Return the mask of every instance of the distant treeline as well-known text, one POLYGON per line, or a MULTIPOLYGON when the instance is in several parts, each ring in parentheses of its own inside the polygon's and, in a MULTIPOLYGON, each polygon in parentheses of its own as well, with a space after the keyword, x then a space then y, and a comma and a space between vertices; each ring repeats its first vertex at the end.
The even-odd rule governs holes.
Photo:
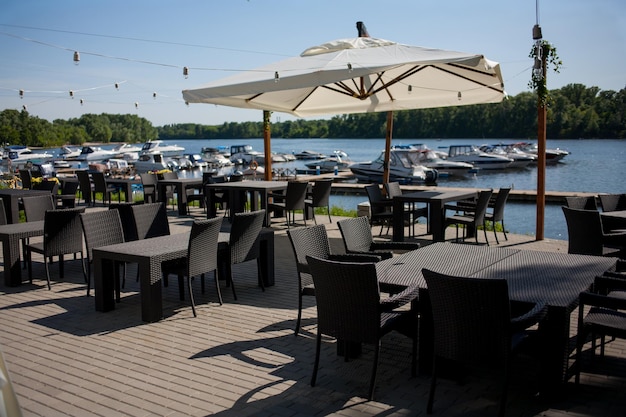
MULTIPOLYGON (((154 139, 237 139, 258 138, 263 136, 262 115, 259 111, 259 122, 229 122, 216 126, 188 123, 155 127, 146 119, 130 114, 85 114, 80 117, 67 120, 56 119, 52 122, 32 116, 27 111, 5 110, 0 113, 0 142, 40 147, 53 147, 65 144, 79 145, 85 142, 123 142, 134 143, 154 139)), ((493 104, 400 111, 394 112, 393 137, 399 139, 443 138, 492 138, 531 139, 537 137, 537 101, 535 93, 525 92, 511 97, 501 103, 493 104)), ((547 137, 551 139, 602 138, 626 139, 626 88, 617 92, 576 84, 570 84, 560 89, 550 90, 551 102, 548 112, 547 137)), ((376 113, 341 115, 322 120, 298 120, 273 123, 271 127, 271 136, 277 138, 379 138, 385 136, 387 113, 376 113)))

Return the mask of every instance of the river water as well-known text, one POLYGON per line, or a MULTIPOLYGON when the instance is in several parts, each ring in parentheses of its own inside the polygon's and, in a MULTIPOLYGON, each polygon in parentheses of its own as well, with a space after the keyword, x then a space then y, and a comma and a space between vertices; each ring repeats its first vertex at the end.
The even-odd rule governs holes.
MULTIPOLYGON (((626 193, 626 140, 608 140, 547 140, 547 147, 564 149, 570 152, 559 164, 546 166, 546 190, 603 193, 626 193)), ((384 148, 384 139, 272 139, 272 150, 276 152, 296 153, 306 149, 332 155, 333 150, 344 150, 355 163, 375 159, 384 148)), ((466 179, 445 178, 439 180, 439 186, 486 188, 512 187, 519 190, 537 190, 537 170, 535 166, 520 170, 492 171, 482 171, 472 178, 466 179)), ((508 202, 505 212, 505 224, 508 231, 518 234, 534 235, 536 228, 536 206, 532 203, 508 202)), ((250 144, 255 150, 263 151, 263 139, 246 139, 244 140, 186 140, 168 141, 185 147, 187 153, 199 153, 202 147, 230 146, 240 144, 250 144)), ((559 204, 546 204, 544 234, 545 238, 567 239, 567 230, 563 214, 559 204)), ((469 144, 497 143, 501 140, 485 140, 467 139, 441 140, 393 140, 394 145, 422 143, 433 149, 444 149, 451 145, 469 144)), ((346 209, 355 210, 359 202, 367 201, 366 196, 331 196, 331 206, 338 206, 346 209)), ((273 168, 304 168, 304 160, 280 164, 273 164, 273 168)), ((510 139, 501 142, 512 142, 510 139)))

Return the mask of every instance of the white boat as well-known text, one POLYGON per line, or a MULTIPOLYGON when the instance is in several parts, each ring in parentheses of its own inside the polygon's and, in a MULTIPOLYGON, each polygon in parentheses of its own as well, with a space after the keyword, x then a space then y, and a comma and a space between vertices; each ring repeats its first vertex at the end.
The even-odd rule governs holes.
POLYGON ((185 148, 177 145, 170 145, 166 144, 161 140, 152 140, 144 143, 140 152, 140 155, 147 154, 160 154, 164 156, 174 156, 181 155, 185 152, 185 148))
POLYGON ((498 145, 482 145, 479 149, 489 154, 505 156, 513 160, 508 168, 524 168, 536 161, 537 157, 528 153, 523 152, 514 146, 510 145, 496 144, 498 145))
POLYGON ((326 155, 323 154, 315 151, 309 150, 302 150, 304 151, 295 154, 293 155, 297 158, 295 159, 306 160, 317 160, 326 158, 326 155))
POLYGON ((192 164, 192 168, 204 168, 208 166, 208 164, 200 154, 184 154, 183 156, 188 159, 191 163, 192 164))
POLYGON ((339 171, 344 171, 349 170, 349 166, 353 163, 348 156, 346 152, 339 150, 335 150, 332 156, 328 156, 322 159, 310 162, 305 164, 307 168, 316 170, 319 166, 320 172, 332 172, 336 169, 339 171))
POLYGON ((263 164, 264 157, 262 153, 254 150, 251 145, 232 145, 230 149, 230 159, 234 164, 239 165, 248 165, 254 160, 259 164, 263 164))
POLYGON ((60 150, 59 155, 62 159, 74 159, 79 156, 81 152, 81 148, 77 146, 63 145, 60 150))
POLYGON ((46 162, 53 159, 54 155, 44 151, 34 151, 25 146, 19 145, 11 145, 6 147, 4 152, 3 165, 7 165, 10 163, 14 168, 22 165, 28 162, 46 162))
POLYGON ((447 159, 445 160, 460 162, 464 162, 472 164, 473 166, 482 170, 489 170, 504 169, 509 167, 513 161, 513 160, 505 156, 487 154, 474 145, 453 145, 449 147, 447 159))
POLYGON ((477 174, 476 173, 480 170, 469 163, 465 162, 460 162, 445 160, 439 157, 436 152, 430 149, 416 149, 408 152, 408 154, 411 159, 415 159, 415 163, 437 170, 440 178, 450 176, 464 176, 477 174))
POLYGON ((75 159, 79 161, 101 161, 107 159, 117 157, 118 153, 112 150, 105 150, 100 147, 96 146, 83 146, 79 155, 75 159))
POLYGON ((177 168, 177 164, 172 163, 170 160, 163 155, 158 153, 141 154, 138 159, 132 163, 137 173, 145 173, 151 171, 158 171, 166 169, 170 169, 173 170, 177 168))
MULTIPOLYGON (((553 149, 546 149, 545 154, 547 164, 554 164, 559 162, 568 155, 569 155, 569 151, 564 150, 559 148, 553 149)), ((538 145, 535 143, 531 143, 521 142, 515 144, 521 151, 537 155, 538 155, 538 145)))
POLYGON ((232 161, 223 154, 219 153, 209 154, 207 156, 206 152, 204 158, 209 167, 220 168, 234 165, 232 161))
POLYGON ((123 159, 127 161, 133 161, 138 159, 139 154, 142 150, 141 146, 130 144, 125 143, 121 143, 113 148, 114 151, 118 152, 119 156, 123 159))
MULTIPOLYGON (((396 150, 392 149, 390 153, 389 164, 389 181, 396 181, 403 184, 426 183, 435 183, 438 178, 438 173, 436 169, 429 168, 418 164, 409 157, 409 150, 396 150)), ((380 182, 381 184, 384 170, 385 152, 383 151, 377 159, 373 161, 353 163, 348 167, 359 181, 370 182, 380 182)))

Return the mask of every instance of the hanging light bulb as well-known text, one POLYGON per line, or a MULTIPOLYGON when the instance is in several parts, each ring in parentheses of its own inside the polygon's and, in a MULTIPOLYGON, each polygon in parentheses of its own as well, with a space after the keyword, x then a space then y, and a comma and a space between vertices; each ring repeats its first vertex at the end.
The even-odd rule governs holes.
POLYGON ((189 74, 189 70, 188 67, 185 66, 183 69, 183 74, 185 79, 187 79, 189 74))
POLYGON ((71 90, 69 91, 69 95, 72 99, 74 98, 74 94, 73 90, 71 90))
POLYGON ((274 81, 277 83, 278 82, 280 77, 279 78, 279 74, 277 70, 274 75, 274 81))
POLYGON ((78 65, 80 61, 80 55, 78 51, 75 51, 73 56, 73 60, 76 65, 78 65))
POLYGON ((352 72, 352 67, 351 63, 348 63, 347 66, 349 72, 352 72))
POLYGON ((22 89, 19 90, 19 95, 22 100, 24 95, 24 90, 22 89))
POLYGON ((84 103, 84 101, 81 97, 80 101, 81 107, 84 103))
POLYGON ((119 90, 119 83, 116 82, 114 85, 117 90, 119 90))
POLYGON ((134 105, 136 109, 138 108, 139 104, 138 102, 135 102, 134 105))
POLYGON ((459 91, 457 96, 459 101, 462 99, 462 93, 459 91))
POLYGON ((27 111, 27 106, 25 105, 23 105, 22 108, 24 111, 27 111))
POLYGON ((187 101, 185 101, 185 105, 188 106, 189 106, 189 102, 187 101))
POLYGON ((412 85, 408 85, 408 93, 411 94, 412 92, 412 85))
POLYGON ((157 93, 155 92, 153 92, 153 99, 156 99, 157 95, 157 93))

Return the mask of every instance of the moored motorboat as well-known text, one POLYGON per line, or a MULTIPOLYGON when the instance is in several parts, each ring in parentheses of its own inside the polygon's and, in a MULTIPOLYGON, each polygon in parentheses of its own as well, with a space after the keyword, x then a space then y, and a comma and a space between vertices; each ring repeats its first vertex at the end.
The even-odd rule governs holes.
POLYGON ((251 161, 256 161, 257 164, 262 164, 264 157, 262 153, 254 150, 251 145, 235 145, 231 146, 230 151, 230 160, 236 165, 250 165, 251 161))
POLYGON ((81 150, 80 154, 74 160, 83 161, 102 161, 102 160, 116 157, 119 153, 112 150, 107 150, 97 146, 84 145, 81 150))
POLYGON ((467 162, 459 162, 441 159, 433 150, 427 149, 427 148, 408 150, 408 157, 415 159, 416 163, 432 169, 436 169, 439 175, 439 178, 451 176, 464 176, 476 174, 480 169, 467 162))
POLYGON ((180 146, 176 145, 165 144, 162 140, 151 140, 144 143, 140 152, 140 156, 144 154, 160 154, 164 156, 175 156, 184 154, 185 148, 180 146))
POLYGON ((344 171, 349 170, 349 166, 353 163, 348 156, 346 152, 339 150, 335 150, 331 156, 328 156, 322 159, 313 161, 305 164, 308 169, 315 170, 319 168, 320 172, 324 173, 337 171, 344 171))
POLYGON ((510 166, 513 160, 505 156, 489 154, 482 151, 475 145, 453 145, 449 147, 447 159, 445 160, 460 162, 464 162, 472 164, 473 166, 482 170, 491 170, 504 169, 510 166))
POLYGON ((508 168, 524 168, 536 161, 536 156, 521 151, 517 148, 511 145, 496 144, 498 145, 482 145, 479 149, 489 154, 505 156, 513 161, 508 168))
POLYGON ((318 160, 326 158, 326 155, 323 154, 312 150, 303 150, 302 152, 296 153, 293 155, 297 158, 295 159, 304 160, 318 160))
MULTIPOLYGON (((403 184, 426 183, 436 183, 438 176, 437 170, 420 165, 408 157, 408 150, 396 150, 392 149, 390 153, 389 164, 389 181, 396 181, 403 184)), ((359 181, 376 182, 382 182, 385 160, 385 152, 383 151, 377 159, 373 161, 361 162, 351 164, 349 168, 359 181)))
POLYGON ((9 164, 14 168, 18 167, 28 162, 35 163, 35 162, 40 163, 51 161, 55 156, 45 151, 34 151, 26 146, 18 145, 10 145, 5 148, 4 153, 5 154, 2 160, 3 165, 7 166, 9 164))
MULTIPOLYGON (((568 155, 569 155, 569 151, 558 148, 553 149, 546 149, 545 152, 546 164, 555 164, 559 162, 568 155)), ((538 145, 535 143, 524 142, 520 142, 515 144, 520 149, 524 152, 530 153, 538 156, 538 145)))

